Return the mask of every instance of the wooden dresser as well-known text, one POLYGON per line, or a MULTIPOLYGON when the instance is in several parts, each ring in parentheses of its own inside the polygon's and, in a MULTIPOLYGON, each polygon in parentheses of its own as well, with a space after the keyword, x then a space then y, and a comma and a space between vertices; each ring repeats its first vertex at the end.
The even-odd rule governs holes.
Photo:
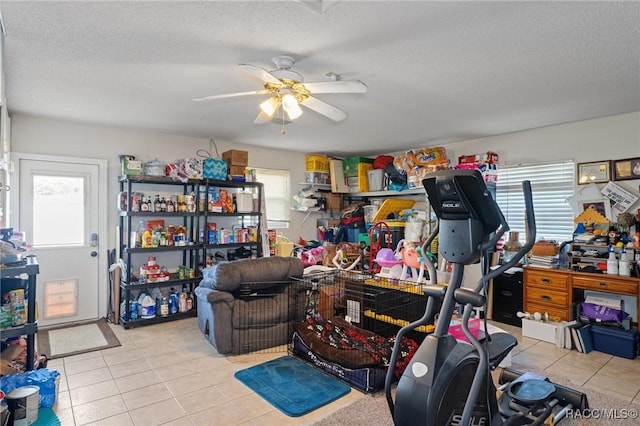
MULTIPOLYGON (((546 312, 550 315, 567 321, 571 319, 571 303, 581 300, 584 290, 590 290, 636 297, 637 311, 640 315, 640 278, 634 277, 624 277, 609 275, 530 267, 524 267, 524 281, 523 304, 524 310, 531 313, 536 312, 546 312)), ((638 323, 638 318, 633 318, 633 323, 638 323)))

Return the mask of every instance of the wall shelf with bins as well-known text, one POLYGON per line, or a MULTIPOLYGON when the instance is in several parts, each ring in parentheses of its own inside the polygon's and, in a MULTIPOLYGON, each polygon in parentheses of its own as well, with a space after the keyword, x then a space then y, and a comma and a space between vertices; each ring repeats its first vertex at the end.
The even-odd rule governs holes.
MULTIPOLYGON (((120 254, 126 265, 120 286, 122 304, 119 308, 120 321, 125 328, 164 322, 197 315, 195 303, 192 310, 161 316, 156 312, 156 317, 143 319, 131 311, 141 291, 160 293, 164 296, 172 287, 178 292, 192 292, 201 280, 201 269, 206 266, 208 250, 225 251, 222 255, 231 259, 230 251, 242 247, 249 247, 252 256, 262 257, 261 230, 263 216, 260 210, 261 204, 254 201, 262 199, 263 184, 254 182, 239 182, 208 179, 181 182, 165 176, 121 176, 120 181, 120 254), (142 193, 146 199, 151 194, 161 195, 168 200, 182 200, 170 211, 143 211, 137 195, 135 201, 133 195, 142 193), (166 226, 158 240, 152 240, 151 247, 141 246, 136 225, 140 221, 153 222, 156 227, 166 226), (148 272, 145 266, 152 266, 153 278, 149 279, 148 272), (158 276, 156 265, 163 268, 158 276), (171 228, 179 230, 177 234, 170 232, 171 228), (180 203, 186 199, 185 205, 180 203)), ((237 258, 235 251, 232 258, 237 258)))

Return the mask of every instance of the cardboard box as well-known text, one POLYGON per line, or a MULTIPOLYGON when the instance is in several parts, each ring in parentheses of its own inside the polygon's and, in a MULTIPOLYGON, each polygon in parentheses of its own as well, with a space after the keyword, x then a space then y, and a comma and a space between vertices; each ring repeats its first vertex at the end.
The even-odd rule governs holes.
POLYGON ((227 162, 231 166, 248 166, 248 151, 242 150, 230 150, 222 153, 222 159, 227 162))
POLYGON ((232 176, 245 176, 246 168, 245 166, 229 165, 228 168, 228 174, 232 176))
POLYGON ((345 293, 342 285, 322 285, 319 290, 319 294, 317 311, 324 319, 331 319, 338 313, 335 311, 344 305, 344 301, 345 293))
POLYGON ((330 212, 340 212, 342 208, 342 196, 339 194, 335 194, 331 193, 326 195, 327 205, 326 211, 330 212))
POLYGON ((556 343, 556 337, 557 329, 562 323, 536 321, 523 318, 522 321, 522 336, 536 339, 551 343, 555 345, 556 343))

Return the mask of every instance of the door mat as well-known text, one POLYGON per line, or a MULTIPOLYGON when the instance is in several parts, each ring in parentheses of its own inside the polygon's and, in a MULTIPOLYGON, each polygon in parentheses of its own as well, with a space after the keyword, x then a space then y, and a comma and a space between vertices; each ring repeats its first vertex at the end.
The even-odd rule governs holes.
POLYGON ((295 417, 303 415, 327 404, 349 393, 351 389, 348 385, 295 358, 288 356, 284 356, 279 358, 236 372, 235 377, 271 404, 288 416, 295 417))
POLYGON ((46 355, 49 359, 53 359, 90 352, 96 351, 113 347, 121 346, 120 342, 113 332, 104 318, 92 322, 42 330, 38 330, 36 335, 38 347, 38 353, 42 355, 46 355))

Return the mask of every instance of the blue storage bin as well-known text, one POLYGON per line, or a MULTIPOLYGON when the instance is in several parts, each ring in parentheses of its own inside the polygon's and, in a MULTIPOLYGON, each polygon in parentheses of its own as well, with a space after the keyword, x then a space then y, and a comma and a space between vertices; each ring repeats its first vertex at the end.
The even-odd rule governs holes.
POLYGON ((606 326, 592 325, 592 336, 595 350, 609 354, 630 359, 635 359, 637 355, 638 337, 638 333, 636 329, 624 330, 619 328, 606 326))

